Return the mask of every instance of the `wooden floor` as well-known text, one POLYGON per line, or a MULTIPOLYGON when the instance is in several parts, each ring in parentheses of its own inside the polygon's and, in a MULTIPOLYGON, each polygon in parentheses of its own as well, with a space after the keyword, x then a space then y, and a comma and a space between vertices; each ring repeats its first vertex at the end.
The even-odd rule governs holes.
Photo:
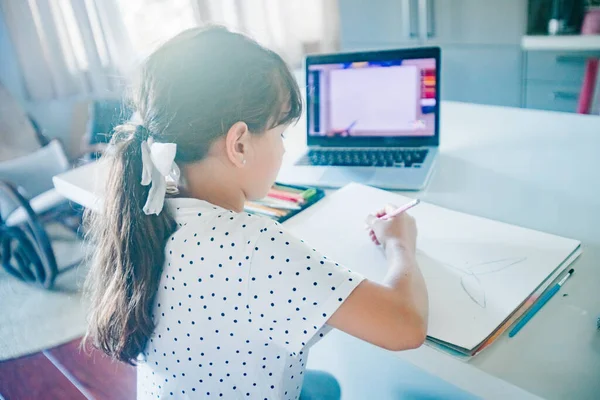
POLYGON ((113 362, 98 351, 93 351, 88 355, 79 348, 80 338, 64 345, 31 355, 8 361, 0 362, 0 399, 10 400, 39 399, 49 400, 58 399, 64 400, 93 399, 136 399, 136 381, 135 368, 122 363, 113 362))

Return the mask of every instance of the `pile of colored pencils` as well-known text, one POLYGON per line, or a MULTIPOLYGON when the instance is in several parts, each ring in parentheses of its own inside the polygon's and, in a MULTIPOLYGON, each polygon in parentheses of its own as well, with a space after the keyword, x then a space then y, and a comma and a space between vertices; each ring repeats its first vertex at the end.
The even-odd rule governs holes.
POLYGON ((313 188, 301 188, 279 184, 275 184, 264 199, 250 201, 245 204, 245 211, 278 219, 284 217, 293 212, 296 212, 303 209, 305 204, 311 200, 317 193, 317 189, 313 188))

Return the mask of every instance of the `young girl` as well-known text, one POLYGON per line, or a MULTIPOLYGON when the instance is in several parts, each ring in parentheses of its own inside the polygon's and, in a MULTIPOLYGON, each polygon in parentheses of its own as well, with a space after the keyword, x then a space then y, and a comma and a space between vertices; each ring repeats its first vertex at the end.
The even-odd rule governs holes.
POLYGON ((416 227, 412 218, 404 214, 386 221, 368 216, 373 241, 383 246, 389 260, 389 272, 383 284, 371 282, 332 261, 270 220, 242 212, 245 200, 264 197, 277 176, 284 151, 282 133, 301 116, 301 96, 296 81, 280 57, 246 37, 220 28, 187 30, 161 47, 145 61, 134 99, 142 124, 117 128, 104 161, 110 164, 102 214, 91 216, 90 227, 96 248, 88 283, 92 301, 88 338, 112 358, 138 365, 138 398, 299 399, 309 348, 333 327, 391 351, 419 347, 424 341, 427 323, 427 293, 415 259, 416 227))

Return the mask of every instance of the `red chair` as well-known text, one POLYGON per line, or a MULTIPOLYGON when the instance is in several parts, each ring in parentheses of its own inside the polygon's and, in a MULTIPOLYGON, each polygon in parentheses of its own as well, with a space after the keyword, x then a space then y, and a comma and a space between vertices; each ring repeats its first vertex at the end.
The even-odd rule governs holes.
MULTIPOLYGON (((590 58, 587 60, 581 92, 578 105, 577 112, 581 114, 589 114, 594 100, 594 92, 596 87, 599 64, 599 58, 590 58)), ((596 35, 600 34, 600 8, 588 10, 585 16, 582 27, 581 32, 582 35, 596 35)))

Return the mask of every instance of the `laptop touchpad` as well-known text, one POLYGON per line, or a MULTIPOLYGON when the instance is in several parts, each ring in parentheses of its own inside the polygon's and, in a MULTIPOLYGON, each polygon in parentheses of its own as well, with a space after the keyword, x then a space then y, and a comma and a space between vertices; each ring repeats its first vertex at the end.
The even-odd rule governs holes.
POLYGON ((339 182, 340 186, 350 182, 366 182, 370 180, 373 176, 375 172, 373 168, 357 168, 331 167, 326 169, 325 173, 321 176, 321 182, 325 183, 330 182, 334 183, 339 182))

